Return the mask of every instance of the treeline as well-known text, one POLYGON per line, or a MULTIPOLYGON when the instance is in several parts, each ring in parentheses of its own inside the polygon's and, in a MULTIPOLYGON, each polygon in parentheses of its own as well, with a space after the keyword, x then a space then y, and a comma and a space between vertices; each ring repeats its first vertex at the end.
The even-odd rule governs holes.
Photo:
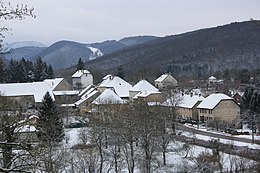
POLYGON ((16 83, 27 82, 42 81, 45 79, 52 78, 54 77, 53 70, 52 66, 43 61, 41 57, 38 57, 34 63, 32 61, 26 60, 23 58, 20 60, 15 60, 11 59, 10 63, 6 66, 3 61, 0 58, 0 83, 16 83))
POLYGON ((162 71, 164 71, 172 74, 175 76, 183 76, 194 77, 192 78, 201 80, 204 79, 208 79, 209 76, 214 75, 217 79, 234 80, 238 80, 242 83, 253 83, 257 82, 260 78, 260 69, 251 69, 253 70, 245 69, 226 69, 222 71, 218 70, 219 71, 213 71, 207 63, 201 64, 194 64, 196 65, 188 64, 184 65, 180 64, 171 63, 166 63, 162 64, 162 71))
POLYGON ((242 118, 244 121, 244 122, 248 123, 249 127, 254 130, 260 130, 260 86, 255 86, 251 85, 253 86, 249 86, 246 88, 242 98, 241 99, 241 106, 240 104, 242 111, 242 118))

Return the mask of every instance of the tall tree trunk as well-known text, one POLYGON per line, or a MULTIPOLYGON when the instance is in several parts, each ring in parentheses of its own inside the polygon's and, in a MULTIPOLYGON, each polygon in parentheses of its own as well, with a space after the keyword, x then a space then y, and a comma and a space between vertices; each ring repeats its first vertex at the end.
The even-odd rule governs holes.
POLYGON ((150 173, 151 171, 151 159, 149 151, 149 143, 147 142, 146 141, 144 146, 145 152, 145 163, 146 173, 150 173))
POLYGON ((101 142, 100 142, 99 146, 98 146, 100 158, 100 164, 99 169, 99 173, 102 173, 103 168, 103 164, 104 160, 102 151, 101 142))
POLYGON ((130 158, 131 156, 130 167, 130 172, 128 173, 134 173, 135 162, 134 159, 134 145, 132 140, 130 143, 130 150, 131 154, 130 158))
MULTIPOLYGON (((7 144, 6 146, 2 147, 3 157, 3 168, 8 169, 11 167, 12 157, 12 146, 11 146, 7 144)), ((9 171, 5 172, 3 173, 8 173, 9 171)))

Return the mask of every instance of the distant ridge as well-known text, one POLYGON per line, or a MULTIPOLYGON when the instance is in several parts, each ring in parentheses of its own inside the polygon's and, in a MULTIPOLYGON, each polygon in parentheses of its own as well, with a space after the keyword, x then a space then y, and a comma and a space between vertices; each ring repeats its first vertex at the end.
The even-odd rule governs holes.
POLYGON ((91 68, 95 69, 99 68, 102 72, 107 73, 116 70, 120 64, 128 71, 133 73, 139 71, 158 74, 166 72, 169 72, 176 76, 182 75, 191 76, 201 76, 206 75, 211 72, 220 71, 227 69, 260 69, 260 26, 254 21, 247 21, 245 22, 237 22, 226 25, 180 34, 157 39, 143 44, 106 55, 101 58, 86 63, 87 68, 91 68))
POLYGON ((46 47, 42 44, 38 42, 30 41, 23 42, 19 42, 12 44, 10 44, 8 49, 4 55, 5 59, 9 60, 12 59, 20 59, 24 58, 26 59, 33 60, 40 56, 44 59, 43 60, 49 64, 51 64, 54 69, 61 69, 68 68, 77 64, 79 58, 86 62, 87 61, 95 59, 105 54, 109 54, 133 46, 158 38, 159 37, 147 36, 139 36, 123 39, 121 39, 126 41, 109 40, 99 43, 81 43, 70 41, 65 40, 57 42, 48 47, 46 47), (123 43, 128 40, 127 44, 123 43), (95 53, 92 51, 95 50, 95 53))
POLYGON ((42 43, 35 41, 21 41, 19 42, 15 42, 8 45, 7 46, 5 49, 10 49, 8 50, 13 49, 25 47, 48 47, 42 43))

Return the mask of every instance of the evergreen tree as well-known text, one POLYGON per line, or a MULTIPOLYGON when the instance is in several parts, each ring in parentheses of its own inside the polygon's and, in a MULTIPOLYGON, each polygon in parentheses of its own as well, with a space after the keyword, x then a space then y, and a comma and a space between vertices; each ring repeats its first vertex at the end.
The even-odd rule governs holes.
POLYGON ((121 77, 119 78, 125 79, 125 73, 124 69, 122 65, 120 65, 117 70, 117 72, 116 76, 121 77))
POLYGON ((260 127, 260 89, 256 87, 252 86, 248 86, 250 87, 247 87, 241 100, 241 107, 243 112, 242 116, 243 116, 245 121, 247 122, 249 127, 253 129, 259 129, 260 127))
POLYGON ((241 82, 242 83, 249 83, 250 79, 250 73, 248 69, 241 69, 243 70, 239 70, 238 74, 237 78, 238 76, 238 78, 241 82))
POLYGON ((23 68, 22 70, 20 64, 18 61, 11 59, 10 63, 8 67, 8 81, 11 82, 23 82, 24 80, 23 68))
POLYGON ((52 98, 49 92, 47 92, 44 97, 42 104, 42 105, 39 110, 40 114, 36 127, 38 131, 38 137, 43 143, 47 143, 49 145, 53 144, 53 143, 62 141, 62 140, 64 136, 64 132, 62 119, 59 113, 55 103, 52 98))
POLYGON ((51 65, 49 65, 47 69, 47 78, 52 79, 50 78, 54 78, 54 76, 53 69, 51 65))
POLYGON ((79 58, 77 66, 77 70, 84 70, 84 63, 81 58, 79 58))
POLYGON ((47 78, 46 77, 47 75, 45 69, 46 71, 46 64, 43 62, 41 57, 38 57, 36 60, 35 64, 34 65, 34 70, 35 80, 37 81, 41 81, 47 78))
POLYGON ((250 86, 246 88, 244 93, 241 99, 241 108, 245 110, 250 109, 250 103, 252 99, 253 94, 255 89, 253 86, 250 86))
POLYGON ((253 93, 250 100, 249 107, 249 108, 252 112, 257 113, 259 114, 260 112, 260 90, 259 90, 256 88, 253 92, 253 93))
POLYGON ((19 67, 21 68, 21 72, 23 77, 23 81, 21 82, 31 82, 31 80, 29 76, 29 72, 32 71, 33 71, 33 67, 32 62, 28 61, 30 60, 25 60, 23 57, 22 59, 19 63, 19 67))
POLYGON ((5 71, 4 62, 2 58, 0 56, 0 83, 6 82, 5 81, 5 74, 6 76, 5 71))
POLYGON ((229 70, 227 69, 225 70, 224 70, 223 74, 223 78, 226 80, 230 80, 231 79, 229 70))

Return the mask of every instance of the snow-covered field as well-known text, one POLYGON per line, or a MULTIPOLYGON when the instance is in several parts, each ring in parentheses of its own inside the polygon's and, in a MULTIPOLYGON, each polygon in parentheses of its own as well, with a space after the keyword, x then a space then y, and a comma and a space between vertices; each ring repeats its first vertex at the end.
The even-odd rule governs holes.
MULTIPOLYGON (((155 170, 154 172, 160 173, 183 172, 195 172, 195 168, 199 170, 199 164, 196 158, 202 153, 212 153, 212 150, 197 146, 191 145, 186 144, 181 142, 176 141, 170 143, 168 147, 168 151, 166 155, 167 166, 163 166, 162 161, 162 156, 161 152, 155 152, 155 160, 153 160, 153 165, 155 170)), ((223 164, 223 170, 228 170, 233 169, 234 171, 236 165, 238 168, 238 161, 248 166, 254 162, 244 158, 228 154, 221 153, 222 157, 221 158, 221 164, 223 164)), ((73 128, 65 130, 67 142, 64 142, 64 145, 69 148, 77 144, 82 143, 79 136, 81 130, 89 130, 85 127, 83 128, 73 128)), ((251 148, 255 148, 260 149, 260 145, 232 141, 228 140, 220 139, 220 142, 231 144, 239 146, 247 146, 251 148)), ((207 141, 209 141, 213 139, 210 137, 195 134, 194 138, 195 137, 207 141)), ((182 132, 182 135, 190 137, 194 134, 187 132, 182 132)), ((140 166, 136 168, 135 172, 140 173, 142 172, 140 166)), ((121 172, 128 172, 126 167, 121 167, 121 172)), ((137 149, 136 151, 140 152, 138 155, 142 158, 141 150, 137 149)), ((114 173, 113 169, 111 169, 110 173, 114 173)))

